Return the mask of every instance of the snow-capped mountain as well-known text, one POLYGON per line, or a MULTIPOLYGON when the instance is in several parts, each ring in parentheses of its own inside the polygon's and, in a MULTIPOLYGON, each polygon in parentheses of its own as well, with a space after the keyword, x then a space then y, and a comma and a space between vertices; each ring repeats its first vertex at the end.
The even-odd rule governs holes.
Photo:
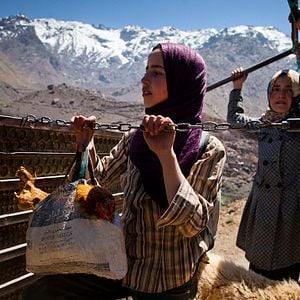
MULTIPOLYGON (((138 95, 139 81, 144 72, 147 56, 152 47, 161 42, 176 42, 188 45, 202 54, 207 64, 209 74, 208 79, 210 84, 229 76, 231 71, 238 66, 247 67, 262 61, 292 47, 291 38, 273 27, 256 27, 243 25, 219 30, 211 28, 192 31, 184 31, 171 27, 163 27, 155 30, 134 26, 128 26, 119 29, 109 28, 102 25, 85 24, 80 22, 62 21, 51 19, 37 19, 31 20, 23 15, 17 15, 4 18, 0 20, 0 51, 7 61, 14 65, 31 80, 33 86, 55 84, 63 82, 84 88, 99 89, 109 95, 128 101, 138 95)), ((293 65, 295 59, 290 57, 265 69, 261 74, 267 79, 271 76, 271 72, 281 66, 293 65)), ((266 86, 266 80, 253 81, 250 85, 256 91, 266 86)), ((9 77, 0 75, 0 80, 7 81, 9 77)), ((221 95, 219 90, 216 95, 221 95)))

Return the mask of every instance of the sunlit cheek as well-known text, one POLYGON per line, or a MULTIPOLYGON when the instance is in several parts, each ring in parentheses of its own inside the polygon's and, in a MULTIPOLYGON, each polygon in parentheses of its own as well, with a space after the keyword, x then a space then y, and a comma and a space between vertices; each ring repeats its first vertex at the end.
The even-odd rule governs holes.
POLYGON ((162 90, 162 94, 161 92, 162 96, 162 97, 165 101, 168 97, 168 92, 166 84, 165 84, 162 90))
POLYGON ((165 100, 168 98, 168 91, 167 90, 163 93, 162 97, 164 101, 165 100))
POLYGON ((157 102, 159 103, 164 101, 167 100, 168 96, 168 92, 167 89, 164 88, 160 86, 159 89, 156 90, 156 97, 155 97, 157 102))

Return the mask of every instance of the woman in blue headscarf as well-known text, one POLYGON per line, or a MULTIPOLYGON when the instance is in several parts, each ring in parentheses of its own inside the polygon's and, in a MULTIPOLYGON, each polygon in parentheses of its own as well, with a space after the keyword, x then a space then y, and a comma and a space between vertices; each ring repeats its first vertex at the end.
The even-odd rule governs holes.
POLYGON ((178 123, 201 123, 203 101, 206 89, 206 66, 201 56, 195 51, 183 45, 168 43, 162 43, 153 48, 149 55, 145 74, 141 80, 145 111, 145 115, 142 121, 143 130, 139 129, 125 133, 121 140, 111 151, 109 155, 100 159, 97 155, 93 143, 93 131, 90 126, 96 121, 95 117, 74 116, 73 121, 78 149, 89 147, 97 178, 102 186, 108 186, 115 180, 119 180, 124 194, 124 201, 122 217, 128 263, 128 272, 121 282, 108 280, 89 275, 68 275, 54 276, 55 284, 51 284, 49 276, 39 281, 43 288, 39 299, 49 299, 44 296, 53 294, 53 288, 64 299, 66 288, 72 286, 69 290, 79 299, 83 297, 91 299, 116 299, 130 295, 135 299, 178 299, 182 300, 195 298, 198 278, 196 275, 197 267, 204 253, 213 247, 219 215, 219 198, 223 168, 225 161, 225 148, 215 136, 210 136, 202 155, 200 155, 204 134, 200 128, 183 131, 165 130, 165 127, 178 123))

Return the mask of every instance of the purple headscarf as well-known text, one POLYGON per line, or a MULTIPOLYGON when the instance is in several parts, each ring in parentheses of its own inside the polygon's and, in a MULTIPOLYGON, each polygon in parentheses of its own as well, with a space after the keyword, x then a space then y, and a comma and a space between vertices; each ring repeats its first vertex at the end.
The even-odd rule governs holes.
MULTIPOLYGON (((161 115, 165 117, 170 117, 174 123, 188 123, 193 124, 201 122, 203 100, 206 90, 206 82, 207 76, 206 67, 203 59, 200 54, 188 47, 183 45, 171 43, 162 43, 153 48, 153 50, 159 48, 162 52, 168 91, 168 99, 152 107, 145 109, 145 113, 151 115, 161 115)), ((134 164, 139 170, 145 190, 150 197, 159 204, 162 208, 166 208, 168 204, 164 183, 162 169, 159 161, 157 157, 148 147, 143 137, 143 133, 139 128, 134 135, 130 147, 130 158, 134 164)), ((198 128, 183 132, 176 132, 174 148, 181 170, 186 178, 189 175, 190 169, 198 157, 200 140, 202 131, 198 128)))

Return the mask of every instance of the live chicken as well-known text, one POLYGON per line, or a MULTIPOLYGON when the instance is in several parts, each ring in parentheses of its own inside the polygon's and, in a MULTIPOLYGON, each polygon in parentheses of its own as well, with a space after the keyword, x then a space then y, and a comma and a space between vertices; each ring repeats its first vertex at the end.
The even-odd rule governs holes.
POLYGON ((48 193, 43 191, 35 186, 36 177, 32 176, 29 171, 28 172, 24 166, 20 166, 16 172, 16 177, 17 175, 20 179, 20 185, 21 191, 18 193, 14 193, 16 197, 18 200, 18 208, 21 210, 33 210, 35 207, 37 203, 38 203, 45 198, 48 194, 48 193))

